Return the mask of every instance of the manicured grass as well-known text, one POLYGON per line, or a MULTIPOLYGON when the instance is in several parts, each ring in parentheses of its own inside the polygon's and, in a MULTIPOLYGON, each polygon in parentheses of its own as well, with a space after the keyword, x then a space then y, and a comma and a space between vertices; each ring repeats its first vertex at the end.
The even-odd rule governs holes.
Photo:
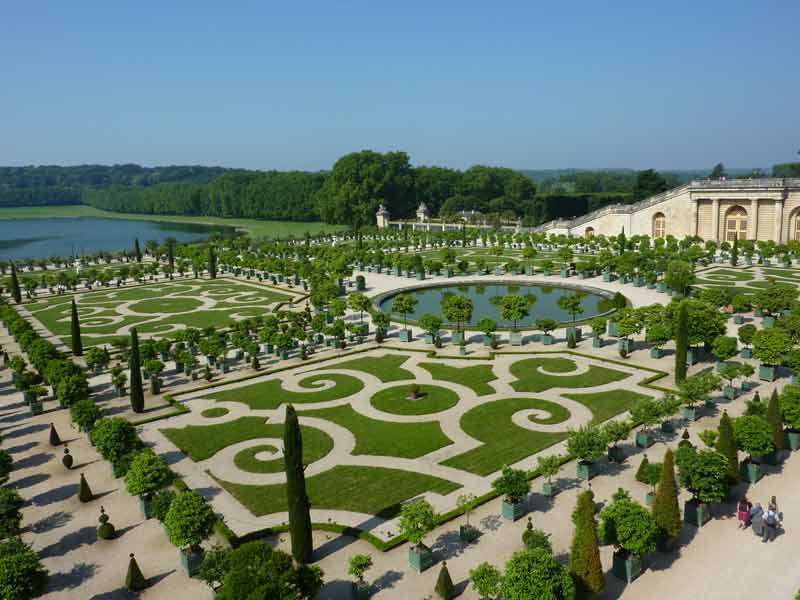
POLYGON ((504 465, 510 465, 542 450, 567 437, 565 432, 552 433, 528 430, 513 423, 511 419, 516 412, 528 409, 539 409, 549 412, 551 416, 542 420, 536 419, 531 420, 544 424, 556 424, 569 419, 570 413, 565 407, 545 400, 529 398, 514 398, 497 400, 477 406, 463 415, 460 422, 461 427, 467 434, 483 443, 483 445, 444 461, 444 465, 460 469, 480 475, 487 475, 498 470, 504 465))
POLYGON ((419 366, 429 371, 431 375, 434 379, 452 382, 460 384, 470 388, 478 395, 487 395, 495 393, 495 389, 488 384, 498 378, 494 373, 491 365, 481 365, 458 367, 454 367, 438 363, 419 363, 419 366))
POLYGON ((458 404, 459 398, 455 392, 438 386, 426 385, 419 385, 418 400, 409 400, 410 385, 400 385, 383 389, 372 397, 371 404, 377 409, 387 413, 399 415, 422 415, 442 412, 458 404))
POLYGON ((360 455, 393 456, 403 458, 418 458, 453 443, 442 431, 440 424, 436 421, 412 423, 401 423, 378 420, 364 416, 357 412, 349 405, 344 405, 326 409, 303 411, 300 415, 325 419, 337 424, 349 430, 356 437, 356 446, 352 454, 360 455))
POLYGON ((597 386, 625 379, 629 377, 628 373, 591 365, 586 373, 572 376, 558 375, 550 375, 546 373, 567 373, 578 370, 574 361, 565 358, 555 357, 548 358, 536 357, 515 362, 511 365, 510 372, 518 379, 511 384, 516 392, 539 392, 553 388, 581 388, 597 386), (540 366, 543 372, 539 371, 540 366))
POLYGON ((796 269, 774 268, 763 268, 762 270, 765 275, 770 276, 781 278, 800 279, 800 270, 796 269))
MULTIPOLYGON (((306 485, 311 505, 315 508, 353 511, 379 516, 387 519, 396 516, 400 510, 400 503, 427 492, 447 494, 460 488, 458 484, 439 478, 415 472, 387 468, 343 465, 306 479, 306 485)), ((219 484, 256 516, 260 516, 287 510, 286 486, 282 484, 262 486, 235 484, 216 478, 219 484)))
POLYGON ((205 410, 201 412, 201 416, 208 418, 216 418, 224 416, 228 414, 230 410, 220 407, 215 408, 210 408, 205 410))
POLYGON ((565 397, 581 403, 591 410, 594 414, 593 423, 599 424, 614 416, 628 410, 638 402, 650 396, 624 389, 612 390, 614 391, 580 394, 564 394, 565 397))
POLYGON ((745 272, 737 270, 725 269, 719 269, 711 271, 700 273, 702 277, 709 279, 717 279, 727 281, 750 281, 755 278, 754 274, 750 272, 745 272))
POLYGON ((265 444, 245 449, 236 454, 234 458, 234 464, 241 470, 254 473, 273 473, 285 471, 285 463, 282 457, 268 460, 259 460, 254 457, 261 453, 275 453, 279 450, 273 445, 265 444))
POLYGON ((341 369, 348 369, 360 371, 371 374, 379 379, 383 383, 403 380, 414 379, 414 375, 409 371, 400 367, 410 358, 406 355, 388 354, 383 356, 377 357, 371 356, 359 358, 336 364, 334 368, 341 369))
POLYGON ((195 311, 203 305, 201 301, 190 298, 155 298, 141 301, 130 305, 128 309, 138 313, 160 315, 164 313, 181 313, 195 311))
MULTIPOLYGON (((268 424, 263 417, 243 417, 234 421, 214 425, 198 426, 191 425, 180 429, 167 428, 160 430, 171 442, 196 462, 206 460, 224 448, 234 444, 252 439, 265 438, 283 438, 284 424, 268 424)), ((309 462, 327 454, 333 447, 333 440, 325 433, 317 429, 301 425, 304 461, 309 462)))
POLYGON ((347 226, 330 225, 318 222, 264 221, 252 219, 232 218, 181 216, 110 212, 83 205, 55 206, 0 208, 0 219, 64 218, 75 217, 90 217, 122 219, 219 225, 244 229, 250 236, 258 238, 286 239, 292 236, 300 239, 308 232, 313 235, 324 232, 333 232, 343 230, 347 226))
POLYGON ((299 381, 301 386, 310 390, 307 394, 289 391, 284 389, 280 380, 273 379, 238 388, 218 392, 210 394, 205 397, 218 400, 243 402, 253 409, 274 409, 283 404, 291 403, 295 404, 321 402, 340 399, 356 394, 363 389, 363 383, 358 378, 343 374, 317 374, 305 378, 299 381), (328 380, 334 381, 336 385, 328 389, 314 391, 314 383, 328 380))

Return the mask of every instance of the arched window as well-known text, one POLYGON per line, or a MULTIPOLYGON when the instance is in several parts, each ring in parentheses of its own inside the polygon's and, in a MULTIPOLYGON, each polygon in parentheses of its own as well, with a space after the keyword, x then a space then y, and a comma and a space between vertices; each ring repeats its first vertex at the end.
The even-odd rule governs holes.
POLYGON ((594 229, 591 227, 587 227, 585 230, 585 237, 588 238, 593 237, 594 235, 594 229))
POLYGON ((655 214, 653 218, 652 237, 655 239, 664 238, 666 234, 666 219, 663 213, 659 213, 661 212, 655 214))
POLYGON ((794 235, 793 239, 796 241, 800 241, 800 218, 796 217, 795 220, 794 235))
POLYGON ((725 240, 731 242, 736 239, 743 240, 747 238, 747 227, 748 223, 746 210, 740 206, 734 206, 727 211, 725 219, 725 240))

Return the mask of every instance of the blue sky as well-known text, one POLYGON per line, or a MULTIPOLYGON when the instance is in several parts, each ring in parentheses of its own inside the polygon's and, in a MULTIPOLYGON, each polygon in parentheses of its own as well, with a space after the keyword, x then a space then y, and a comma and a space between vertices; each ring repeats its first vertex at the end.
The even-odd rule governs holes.
POLYGON ((799 1, 776 2, 522 2, 432 1, 226 2, 212 1, 126 2, 2 1, 0 30, 0 165, 97 163, 200 164, 269 169, 326 169, 345 152, 366 148, 407 150, 415 164, 438 164, 462 168, 479 163, 523 168, 602 167, 709 168, 719 160, 730 166, 764 166, 796 159, 800 144, 799 1))

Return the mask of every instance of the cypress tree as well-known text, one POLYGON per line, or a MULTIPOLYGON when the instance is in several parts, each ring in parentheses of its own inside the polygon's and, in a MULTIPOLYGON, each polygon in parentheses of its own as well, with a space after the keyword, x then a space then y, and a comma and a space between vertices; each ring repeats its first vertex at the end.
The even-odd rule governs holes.
POLYGON ((674 455, 671 449, 667 449, 662 466, 655 501, 652 508, 652 514, 661 531, 664 540, 670 546, 681 532, 682 524, 678 500, 678 490, 674 468, 674 455))
POLYGON ((313 548, 310 512, 310 503, 307 495, 304 472, 302 445, 302 438, 298 420, 294 407, 290 404, 286 409, 286 415, 284 431, 284 458, 287 481, 287 494, 292 555, 300 564, 307 564, 311 559, 313 548))
POLYGON ((174 243, 171 239, 167 243, 168 264, 171 272, 174 271, 174 243))
POLYGON ((11 268, 11 289, 12 295, 16 304, 21 304, 22 302, 21 292, 15 264, 12 261, 11 268))
POLYGON ((734 237, 731 255, 731 266, 737 266, 738 262, 738 235, 735 235, 734 237))
POLYGON ((576 586, 577 598, 581 599, 590 598, 603 590, 605 582, 603 570, 600 558, 595 511, 594 493, 590 490, 586 490, 578 496, 576 507, 572 514, 572 518, 575 528, 571 547, 569 570, 575 581, 576 586))
POLYGON ((217 273, 217 262, 215 253, 213 245, 209 245, 208 265, 209 275, 210 279, 216 279, 217 273))
POLYGON ((76 356, 83 356, 83 351, 80 326, 79 317, 74 296, 71 303, 71 343, 73 354, 76 356))
POLYGON ((729 483, 734 484, 739 483, 740 477, 738 459, 738 451, 733 429, 732 421, 726 411, 724 411, 718 427, 718 438, 716 444, 716 450, 728 459, 727 474, 729 483))
POLYGON ((57 446, 62 443, 56 429, 55 428, 53 423, 51 423, 50 426, 49 438, 49 442, 51 446, 57 446))
POLYGON ((435 587, 435 592, 441 600, 451 600, 456 597, 455 589, 445 561, 443 561, 441 569, 439 573, 435 587))
POLYGON ((79 500, 83 503, 90 502, 93 498, 93 494, 90 487, 83 474, 81 472, 80 479, 79 496, 79 500))
POLYGON ((681 302, 678 313, 676 337, 675 366, 675 383, 681 383, 686 379, 687 369, 688 331, 688 308, 685 302, 681 302))
POLYGON ((144 399, 142 379, 138 338, 138 333, 135 327, 131 329, 131 350, 130 373, 131 390, 130 395, 131 408, 136 413, 142 413, 144 409, 144 399))
POLYGON ((783 423, 781 411, 779 405, 777 390, 774 388, 767 407, 766 418, 770 425, 772 432, 772 440, 776 450, 777 451, 783 450, 785 446, 784 437, 783 423))
POLYGON ((142 262, 142 254, 141 252, 138 238, 135 238, 134 247, 134 255, 137 262, 140 263, 142 262))
POLYGON ((133 553, 131 553, 125 583, 127 590, 131 592, 136 592, 144 590, 147 586, 147 583, 140 569, 133 553))

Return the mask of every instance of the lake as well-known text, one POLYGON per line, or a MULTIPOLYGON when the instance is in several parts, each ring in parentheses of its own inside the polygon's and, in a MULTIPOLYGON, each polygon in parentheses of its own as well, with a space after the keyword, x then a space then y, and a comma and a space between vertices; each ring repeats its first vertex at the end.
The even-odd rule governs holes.
POLYGON ((166 237, 173 237, 180 242, 192 242, 204 240, 216 233, 231 233, 234 229, 221 226, 139 220, 83 217, 79 218, 23 219, 0 220, 0 260, 92 254, 97 251, 111 251, 132 250, 135 238, 139 239, 142 251, 147 240, 163 241, 166 237))

